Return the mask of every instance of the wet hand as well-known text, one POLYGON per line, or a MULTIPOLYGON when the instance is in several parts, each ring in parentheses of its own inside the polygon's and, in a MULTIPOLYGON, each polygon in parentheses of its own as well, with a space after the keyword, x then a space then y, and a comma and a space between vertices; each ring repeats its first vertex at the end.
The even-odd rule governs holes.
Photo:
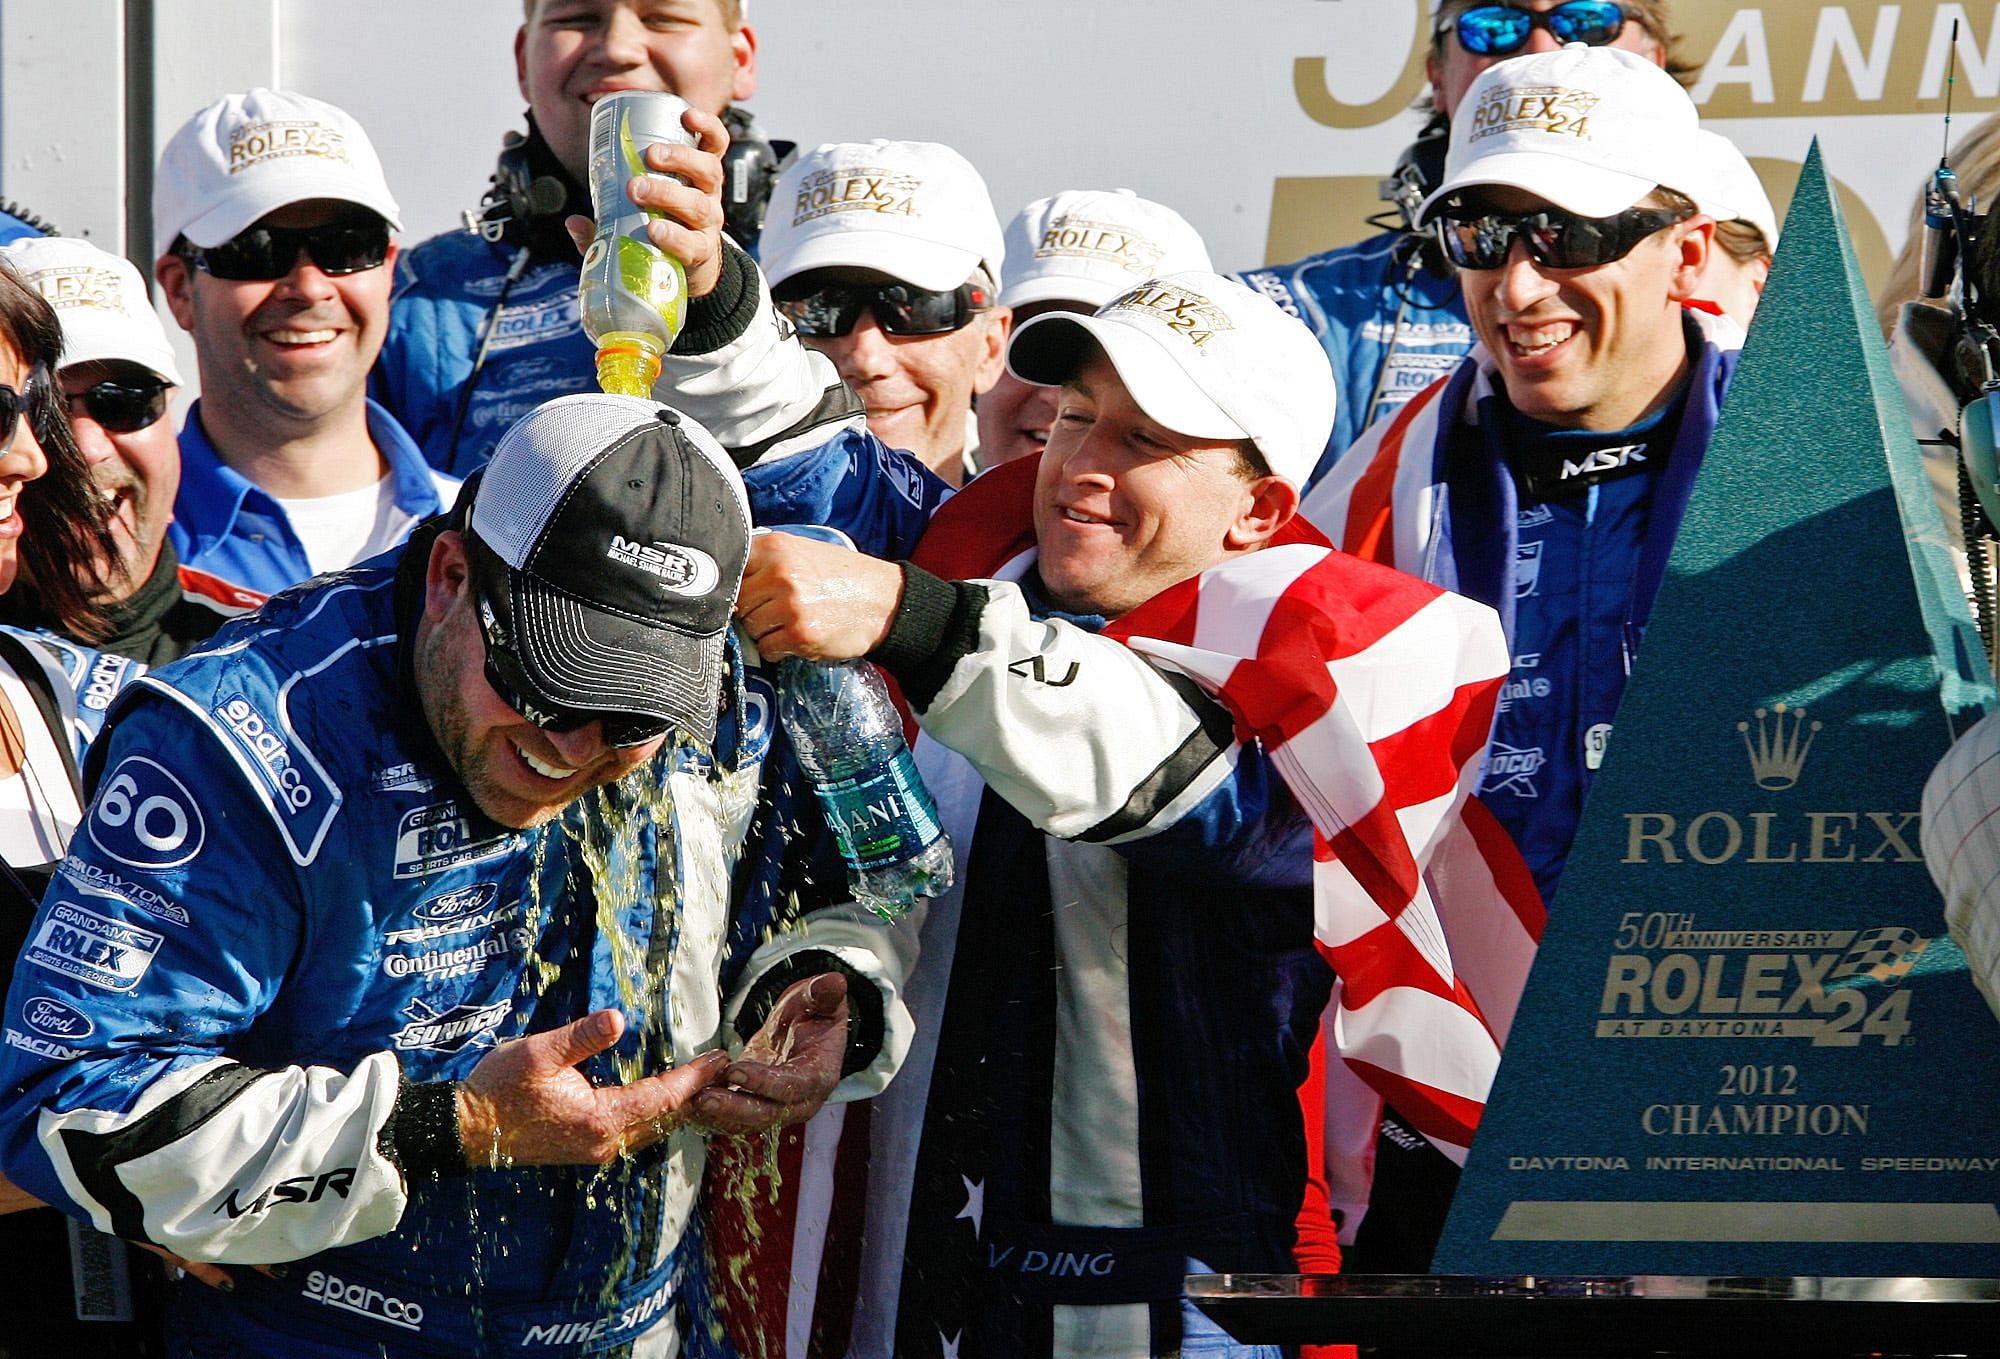
POLYGON ((839 1081, 847 1044, 848 1012, 846 977, 838 973, 825 973, 793 984, 783 993, 762 1027, 724 1074, 724 1082, 703 1090, 692 1102, 693 1117, 705 1126, 729 1134, 748 1135, 807 1120, 820 1109, 839 1081))
POLYGON ((867 655, 886 639, 902 597, 903 577, 900 566, 830 543, 777 531, 753 537, 736 611, 766 660, 798 655, 816 661, 851 659, 867 655))
POLYGON ((687 1107, 696 1094, 722 1077, 729 1064, 725 1053, 711 1052, 680 1068, 621 1086, 595 1087, 575 1066, 616 1044, 626 1024, 618 1010, 602 1010, 555 1030, 503 1043, 481 1059, 456 1091, 460 1131, 470 1167, 500 1168, 511 1164, 603 1164, 662 1139, 685 1119, 687 1107))

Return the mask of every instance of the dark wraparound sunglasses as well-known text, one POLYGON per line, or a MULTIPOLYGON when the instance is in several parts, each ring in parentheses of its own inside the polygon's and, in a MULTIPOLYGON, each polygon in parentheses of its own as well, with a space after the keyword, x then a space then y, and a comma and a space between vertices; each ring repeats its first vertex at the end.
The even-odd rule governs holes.
POLYGON ((1561 43, 1580 42, 1590 46, 1605 46, 1617 40, 1626 18, 1620 5, 1604 0, 1572 0, 1540 12, 1499 4, 1480 5, 1459 13, 1454 27, 1461 47, 1469 53, 1482 56, 1502 56, 1518 52, 1526 43, 1535 27, 1545 28, 1561 43))
POLYGON ((302 249, 323 273, 337 277, 380 267, 387 259, 391 234, 389 224, 379 216, 366 220, 342 221, 304 228, 252 227, 219 245, 205 248, 180 240, 175 251, 214 278, 231 281, 272 281, 291 273, 302 249))
POLYGON ((81 406, 82 412, 108 432, 129 433, 150 427, 166 413, 171 384, 159 379, 142 379, 135 381, 104 381, 66 397, 67 407, 73 417, 81 406))
POLYGON ((626 713, 588 712, 558 707, 552 711, 523 698, 509 682, 495 662, 495 651, 504 651, 517 667, 520 658, 494 638, 491 628, 491 608, 476 592, 474 602, 484 648, 484 677, 507 706, 539 729, 560 733, 573 732, 593 721, 601 721, 603 741, 610 747, 621 748, 642 745, 666 734, 672 725, 668 720, 651 716, 626 713))
POLYGON ((1490 270, 1505 266, 1513 240, 1520 239, 1535 262, 1553 269, 1578 269, 1607 264, 1621 258, 1649 236, 1692 215, 1687 210, 1635 208, 1608 217, 1591 219, 1554 208, 1527 213, 1491 213, 1469 216, 1447 214, 1437 221, 1436 234, 1448 258, 1461 269, 1490 270))
POLYGON ((825 283, 807 292, 797 292, 775 298, 776 308, 789 318, 801 335, 817 337, 842 337, 852 332, 864 309, 871 311, 882 330, 896 336, 919 336, 949 333, 965 327, 976 313, 993 305, 990 289, 970 282, 948 291, 925 290, 903 282, 893 281, 881 283, 825 283))
POLYGON ((37 360, 20 390, 0 383, 0 454, 11 449, 21 426, 22 416, 26 412, 38 442, 49 442, 54 409, 54 386, 46 365, 37 360))

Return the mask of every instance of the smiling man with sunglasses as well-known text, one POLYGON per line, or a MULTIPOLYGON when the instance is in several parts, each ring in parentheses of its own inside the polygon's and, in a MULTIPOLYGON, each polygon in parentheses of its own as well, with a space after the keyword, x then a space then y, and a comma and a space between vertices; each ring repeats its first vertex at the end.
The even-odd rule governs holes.
POLYGON ((94 563, 89 571, 106 606, 109 631, 82 644, 43 608, 31 581, 0 599, 0 621, 42 632, 59 647, 86 701, 78 716, 93 731, 113 693, 145 669, 177 658, 262 597, 181 564, 168 534, 180 473, 180 456, 167 405, 179 378, 174 356, 138 271, 127 261, 79 239, 35 237, 0 247, 0 256, 50 303, 62 326, 65 361, 56 379, 67 401, 69 422, 98 489, 109 503, 117 560, 94 563))
POLYGON ((1380 187, 1388 209, 1369 221, 1385 229, 1352 245, 1246 273, 1243 280, 1310 326, 1319 337, 1340 382, 1341 408, 1315 481, 1365 429, 1452 369, 1474 342, 1456 272, 1444 259, 1431 233, 1417 230, 1412 217, 1421 199, 1440 183, 1449 125, 1469 85, 1484 69, 1510 56, 1552 51, 1570 41, 1631 51, 1684 78, 1693 68, 1676 55, 1666 0, 1509 0, 1505 3, 1447 0, 1436 7, 1426 68, 1428 85, 1417 107, 1432 117, 1380 187))
POLYGON ((951 485, 960 485, 976 464, 975 397, 991 389, 1001 376, 1011 311, 996 302, 1005 242, 984 181, 964 157, 939 143, 879 141, 823 144, 788 166, 774 188, 760 254, 774 300, 808 346, 826 355, 867 410, 868 429, 890 447, 908 450, 951 485))
POLYGON ((184 561, 231 582, 268 594, 323 571, 343 568, 397 544, 415 523, 452 501, 458 482, 429 470, 418 447, 391 415, 366 397, 366 380, 387 332, 398 210, 366 134, 348 114, 320 101, 289 92, 256 89, 211 103, 175 133, 162 155, 154 193, 155 272, 176 320, 194 339, 203 395, 189 413, 180 438, 184 470, 172 535, 184 561))

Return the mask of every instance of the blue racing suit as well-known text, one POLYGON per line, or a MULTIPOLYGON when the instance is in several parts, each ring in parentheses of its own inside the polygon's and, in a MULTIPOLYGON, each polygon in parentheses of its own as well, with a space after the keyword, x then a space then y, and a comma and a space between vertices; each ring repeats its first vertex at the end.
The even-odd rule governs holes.
MULTIPOLYGON (((671 743, 645 768, 537 830, 511 831, 484 818, 430 735, 407 657, 434 523, 402 550, 282 594, 176 665, 143 677, 118 700, 86 771, 98 795, 33 925, 0 1025, 1 1157, 15 1182, 101 1228, 205 1260, 286 1264, 281 1278, 240 1269, 234 1293, 184 1289, 176 1331, 185 1353, 595 1354, 672 1352, 684 1298, 699 1302, 702 1139, 690 1128, 608 1168, 521 1168, 465 1173, 437 1128, 452 1115, 451 1089, 499 1039, 552 1028, 609 1005, 629 1018, 622 1043, 584 1068, 600 1084, 654 1071, 751 1035, 786 984, 829 968, 848 974, 853 1022, 840 1100, 879 1091, 908 1043, 899 936, 834 894, 845 874, 798 839, 816 815, 775 717, 775 696, 754 653, 732 640, 714 751, 671 743)), ((748 470, 753 505, 765 522, 830 521, 874 553, 906 552, 943 485, 869 448, 852 420, 826 439, 748 470)), ((743 361, 769 364, 769 325, 752 328, 743 361)), ((800 352, 791 359, 793 387, 825 377, 800 352)), ((751 289, 743 313, 768 317, 768 298, 751 289)), ((727 429, 726 397, 708 413, 727 429)))
POLYGON ((1339 391, 1335 422, 1324 454, 1307 485, 1314 483, 1363 431, 1455 367, 1474 343, 1457 278, 1440 262, 1425 263, 1415 248, 1422 238, 1403 231, 1388 231, 1346 247, 1240 274, 1241 281, 1307 325, 1319 340, 1333 368, 1339 391))

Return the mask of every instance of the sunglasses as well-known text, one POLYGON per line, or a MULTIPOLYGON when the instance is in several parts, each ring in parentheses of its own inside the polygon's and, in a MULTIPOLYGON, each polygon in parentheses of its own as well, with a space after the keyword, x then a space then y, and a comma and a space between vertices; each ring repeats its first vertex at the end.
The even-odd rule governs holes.
POLYGON ((106 431, 112 433, 130 433, 150 427, 166 413, 171 384, 159 379, 143 379, 131 382, 103 381, 66 397, 67 408, 73 417, 81 406, 82 412, 106 431))
POLYGON ((0 454, 11 450, 19 431, 24 412, 32 424, 34 435, 38 442, 49 443, 54 412, 54 385, 45 364, 37 360, 20 390, 0 383, 0 454))
POLYGON ((1620 5, 1606 0, 1570 0, 1549 10, 1537 12, 1500 4, 1480 5, 1460 13, 1454 22, 1460 46, 1469 53, 1481 56, 1504 56, 1521 50, 1536 27, 1546 28, 1560 43, 1580 42, 1593 47, 1612 44, 1621 32, 1626 17, 1620 5))
POLYGON ((1436 224, 1436 235, 1449 260, 1461 269, 1492 270, 1505 266, 1514 240, 1519 238, 1537 264, 1556 269, 1581 269, 1610 263, 1621 258, 1649 236, 1692 215, 1687 210, 1634 207, 1609 217, 1589 218, 1553 208, 1527 213, 1489 213, 1471 217, 1443 216, 1436 224))
POLYGON ((387 260, 391 232, 388 223, 378 216, 367 220, 342 221, 304 228, 252 227, 215 247, 197 247, 182 240, 176 252, 216 279, 231 281, 270 281, 283 278, 293 270, 302 249, 322 272, 333 277, 347 275, 379 267, 387 260))
POLYGON ((993 298, 989 288, 969 282, 949 291, 931 291, 893 280, 885 283, 825 283, 806 293, 774 299, 777 309, 790 319, 801 336, 836 337, 850 334, 865 309, 871 311, 881 328, 893 336, 919 336, 949 333, 965 327, 976 313, 992 306, 993 298))
POLYGON ((484 649, 484 676, 488 684, 508 707, 541 730, 562 733, 574 732, 593 721, 600 721, 604 744, 617 749, 642 745, 665 735, 673 724, 665 718, 625 713, 589 712, 559 707, 551 710, 523 698, 501 672, 495 661, 495 652, 506 652, 518 667, 520 659, 493 637, 494 620, 490 604, 475 593, 475 613, 478 618, 484 649))

